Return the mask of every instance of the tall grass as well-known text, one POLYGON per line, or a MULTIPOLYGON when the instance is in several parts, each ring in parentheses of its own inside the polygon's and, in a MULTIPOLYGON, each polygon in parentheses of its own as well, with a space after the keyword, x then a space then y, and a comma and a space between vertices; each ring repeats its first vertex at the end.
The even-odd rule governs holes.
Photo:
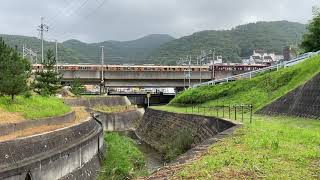
POLYGON ((54 97, 49 97, 33 96, 29 98, 23 97, 24 96, 19 96, 13 101, 8 97, 0 97, 0 108, 6 111, 11 112, 15 112, 22 113, 23 116, 27 119, 35 119, 47 117, 59 116, 71 111, 70 107, 63 103, 63 101, 54 97))
POLYGON ((119 180, 128 179, 132 179, 139 176, 147 175, 147 172, 145 168, 145 164, 143 155, 136 146, 134 141, 128 137, 122 136, 116 133, 109 133, 105 135, 105 141, 107 145, 107 152, 106 159, 102 168, 101 173, 99 179, 103 180, 108 179, 119 180))

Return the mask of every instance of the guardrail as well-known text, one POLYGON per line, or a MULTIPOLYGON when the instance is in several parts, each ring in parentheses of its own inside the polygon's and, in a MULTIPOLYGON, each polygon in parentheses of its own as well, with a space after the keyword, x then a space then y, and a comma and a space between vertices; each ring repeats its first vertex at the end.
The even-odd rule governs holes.
POLYGON ((312 52, 306 53, 294 59, 287 61, 281 62, 275 65, 264 68, 257 70, 252 71, 245 73, 220 79, 214 80, 199 84, 193 86, 193 88, 199 87, 202 86, 213 85, 226 82, 233 81, 240 79, 246 78, 250 78, 250 79, 260 73, 262 73, 271 70, 288 67, 295 65, 311 57, 316 55, 320 55, 320 51, 316 51, 318 52, 312 52))
POLYGON ((251 123, 253 122, 253 106, 251 105, 245 105, 241 104, 243 105, 230 105, 202 106, 203 105, 197 106, 185 107, 186 113, 186 114, 190 113, 193 114, 206 115, 211 116, 219 118, 226 118, 232 120, 244 122, 247 118, 250 124, 251 123))

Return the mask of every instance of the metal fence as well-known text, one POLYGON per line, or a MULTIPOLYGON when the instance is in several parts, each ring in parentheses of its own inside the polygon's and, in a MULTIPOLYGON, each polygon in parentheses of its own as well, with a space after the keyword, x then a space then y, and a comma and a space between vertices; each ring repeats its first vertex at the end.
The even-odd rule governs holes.
POLYGON ((249 123, 253 123, 253 106, 251 105, 222 105, 218 106, 197 106, 185 107, 185 111, 186 113, 202 115, 209 116, 211 116, 219 118, 223 118, 242 122, 249 121, 249 123))
POLYGON ((193 86, 193 88, 200 87, 200 86, 213 85, 221 83, 229 82, 230 81, 234 81, 239 79, 250 78, 250 79, 258 74, 268 71, 288 67, 295 65, 311 57, 316 55, 320 55, 320 51, 316 51, 318 52, 311 52, 303 54, 296 58, 289 61, 287 61, 281 62, 275 65, 264 68, 258 70, 252 71, 245 73, 220 79, 214 80, 199 84, 193 86))

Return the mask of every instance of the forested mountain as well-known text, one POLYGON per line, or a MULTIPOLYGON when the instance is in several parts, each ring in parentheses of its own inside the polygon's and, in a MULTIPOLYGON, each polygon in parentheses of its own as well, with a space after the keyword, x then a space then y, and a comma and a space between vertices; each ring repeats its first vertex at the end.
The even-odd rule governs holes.
MULTIPOLYGON (((211 30, 198 32, 191 35, 176 39, 168 35, 155 34, 146 36, 136 40, 120 42, 121 41, 106 41, 98 43, 86 43, 76 40, 69 40, 59 44, 59 60, 66 63, 99 63, 101 53, 100 46, 104 46, 105 52, 105 60, 106 64, 175 64, 178 59, 191 54, 194 58, 199 55, 201 50, 216 50, 216 55, 222 55, 224 60, 230 62, 238 62, 243 57, 249 57, 254 49, 265 49, 271 52, 275 52, 281 54, 284 47, 288 45, 296 45, 301 42, 302 36, 306 30, 306 25, 302 24, 285 21, 277 21, 275 22, 262 22, 254 23, 238 26, 230 30, 211 30)), ((13 47, 17 45, 19 50, 22 51, 22 44, 26 44, 27 46, 40 52, 41 41, 34 37, 30 37, 10 35, 0 35, 7 43, 13 47)), ((54 49, 55 45, 54 42, 49 42, 45 41, 45 51, 49 48, 54 49)))
MULTIPOLYGON (((143 64, 150 63, 146 59, 151 52, 158 48, 163 44, 175 39, 169 35, 153 34, 144 37, 136 40, 120 42, 121 41, 107 41, 99 43, 86 43, 76 40, 69 40, 59 44, 58 46, 59 60, 60 62, 69 63, 100 63, 101 50, 100 46, 104 46, 106 63, 113 64, 121 64, 125 63, 136 64, 143 64)), ((0 35, 9 45, 13 47, 18 46, 18 49, 21 53, 23 44, 37 52, 40 58, 41 41, 35 37, 31 37, 12 35, 4 35, 0 34, 0 35)), ((46 52, 49 48, 54 49, 56 44, 52 42, 45 41, 44 45, 44 49, 46 52)))
MULTIPOLYGON (((27 48, 30 48, 38 53, 38 62, 40 62, 41 56, 41 42, 38 38, 34 37, 21 36, 17 35, 8 35, 0 34, 0 38, 4 39, 6 43, 13 47, 17 46, 18 49, 21 53, 22 51, 23 44, 25 44, 27 48)), ((59 44, 59 55, 61 59, 66 60, 69 62, 76 62, 76 63, 80 62, 80 60, 77 55, 73 50, 66 48, 63 45, 59 44)), ((53 42, 44 41, 44 49, 45 53, 49 48, 54 49, 55 47, 55 43, 53 42)))
POLYGON ((99 43, 88 44, 75 40, 71 40, 63 42, 63 45, 68 48, 74 50, 78 54, 80 59, 84 61, 93 63, 99 61, 100 55, 101 53, 100 46, 104 46, 106 58, 106 62, 114 64, 121 64, 125 63, 138 64, 144 64, 148 63, 147 58, 150 54, 152 52, 163 44, 168 42, 174 40, 174 38, 168 35, 154 34, 153 35, 149 35, 139 39, 131 41, 126 41, 122 42, 118 41, 107 41, 99 43))
POLYGON ((265 49, 271 52, 282 54, 283 46, 292 45, 296 45, 301 42, 302 36, 306 30, 306 25, 298 23, 283 21, 278 21, 276 22, 262 22, 254 23, 238 26, 230 30, 226 30, 216 31, 214 30, 198 32, 190 36, 183 37, 165 44, 151 54, 150 58, 165 64, 174 64, 179 57, 184 57, 188 55, 198 56, 202 50, 211 50, 215 48, 217 56, 222 54, 224 61, 235 62, 239 61, 243 57, 249 57, 254 49, 265 49))

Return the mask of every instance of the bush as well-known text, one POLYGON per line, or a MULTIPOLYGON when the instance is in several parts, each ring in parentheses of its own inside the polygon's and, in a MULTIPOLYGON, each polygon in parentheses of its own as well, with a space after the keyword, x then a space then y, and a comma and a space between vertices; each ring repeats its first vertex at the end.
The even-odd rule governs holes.
POLYGON ((32 97, 32 93, 29 91, 27 91, 23 94, 24 98, 31 98, 32 97))

